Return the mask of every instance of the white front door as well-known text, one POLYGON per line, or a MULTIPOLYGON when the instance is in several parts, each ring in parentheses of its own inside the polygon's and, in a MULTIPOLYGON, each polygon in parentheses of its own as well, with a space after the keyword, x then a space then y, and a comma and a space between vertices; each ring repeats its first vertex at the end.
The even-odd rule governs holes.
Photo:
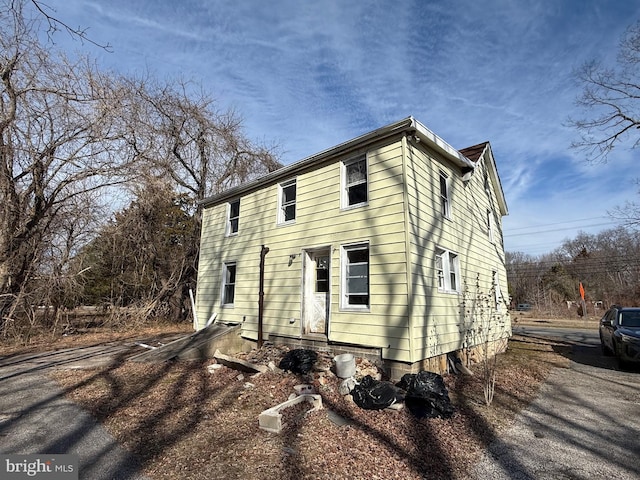
POLYGON ((327 334, 327 326, 330 308, 330 250, 328 249, 305 251, 303 298, 303 334, 327 334))

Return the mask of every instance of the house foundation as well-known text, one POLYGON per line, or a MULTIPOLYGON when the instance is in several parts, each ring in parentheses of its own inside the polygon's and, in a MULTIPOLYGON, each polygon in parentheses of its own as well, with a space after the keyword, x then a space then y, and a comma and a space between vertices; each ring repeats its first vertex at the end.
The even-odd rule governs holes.
MULTIPOLYGON (((382 348, 366 348, 361 346, 331 343, 326 340, 298 338, 270 335, 269 340, 277 345, 285 345, 291 348, 303 348, 328 353, 333 356, 345 353, 349 353, 361 358, 365 358, 383 370, 392 381, 398 381, 407 373, 413 374, 422 371, 428 371, 441 374, 449 372, 448 354, 443 354, 428 358, 412 363, 401 362, 382 358, 382 348)), ((454 352, 465 365, 481 362, 483 358, 490 358, 497 354, 505 352, 508 344, 508 338, 502 338, 497 340, 489 342, 463 350, 454 352)))

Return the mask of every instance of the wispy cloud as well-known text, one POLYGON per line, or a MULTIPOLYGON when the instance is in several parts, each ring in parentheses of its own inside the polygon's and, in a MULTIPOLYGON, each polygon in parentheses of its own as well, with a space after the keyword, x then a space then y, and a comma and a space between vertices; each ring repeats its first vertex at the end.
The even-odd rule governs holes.
MULTIPOLYGON (((504 229, 566 221, 577 212, 588 210, 587 216, 599 216, 636 195, 630 152, 622 150, 617 160, 606 166, 586 166, 581 153, 568 148, 576 133, 565 125, 568 116, 575 112, 577 89, 571 72, 591 57, 614 61, 619 39, 627 25, 640 18, 640 1, 573 0, 569 1, 454 0, 448 2, 342 1, 282 1, 135 0, 85 1, 77 0, 49 0, 69 23, 91 27, 91 32, 115 46, 113 55, 96 52, 106 67, 132 72, 149 69, 162 77, 179 75, 199 81, 225 106, 232 106, 243 114, 249 136, 279 143, 286 152, 284 162, 295 161, 365 132, 412 114, 458 149, 489 139, 493 147, 510 210, 504 229)), ((539 245, 559 244, 572 230, 539 235, 539 245)), ((530 240, 507 236, 506 249, 533 251, 530 240)))

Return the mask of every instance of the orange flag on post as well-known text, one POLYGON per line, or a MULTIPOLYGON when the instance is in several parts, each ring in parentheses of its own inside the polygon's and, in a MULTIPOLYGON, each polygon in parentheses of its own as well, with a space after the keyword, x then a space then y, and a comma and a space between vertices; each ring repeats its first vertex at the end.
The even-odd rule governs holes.
POLYGON ((580 281, 579 287, 580 295, 583 301, 584 299, 585 301, 585 291, 582 283, 580 281))

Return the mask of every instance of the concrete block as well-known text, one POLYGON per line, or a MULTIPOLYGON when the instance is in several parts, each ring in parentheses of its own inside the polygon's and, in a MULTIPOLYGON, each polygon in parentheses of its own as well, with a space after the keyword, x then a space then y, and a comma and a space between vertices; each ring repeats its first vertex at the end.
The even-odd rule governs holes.
POLYGON ((282 429, 282 416, 281 411, 287 408, 305 401, 311 403, 313 407, 312 410, 317 410, 322 409, 322 400, 320 395, 303 394, 263 411, 259 416, 259 424, 260 428, 273 433, 280 433, 282 429))
POLYGON ((223 354, 218 350, 215 351, 214 357, 218 362, 230 368, 247 373, 263 373, 269 370, 268 366, 262 365, 252 364, 252 363, 223 354))

